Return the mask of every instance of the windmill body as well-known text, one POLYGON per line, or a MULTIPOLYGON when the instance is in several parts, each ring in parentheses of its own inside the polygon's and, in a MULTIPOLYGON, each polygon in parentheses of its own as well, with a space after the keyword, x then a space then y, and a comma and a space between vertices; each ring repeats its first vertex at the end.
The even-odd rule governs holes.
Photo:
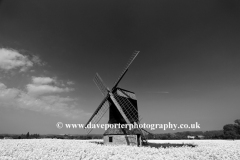
MULTIPOLYGON (((138 55, 139 51, 136 52, 134 52, 127 65, 111 90, 107 88, 100 76, 97 73, 94 79, 94 82, 105 98, 102 101, 93 114, 85 125, 85 129, 88 124, 90 123, 94 124, 98 123, 105 113, 109 110, 109 119, 108 124, 139 124, 139 116, 138 111, 137 100, 134 92, 129 91, 118 87, 118 85, 128 70, 130 65, 136 57, 138 55)), ((143 142, 147 142, 145 137, 141 128, 137 128, 131 129, 126 127, 124 128, 118 127, 110 128, 105 131, 104 136, 104 144, 119 144, 134 145, 141 146, 143 142)), ((88 133, 90 133, 92 129, 90 129, 88 133)))
MULTIPOLYGON (((120 144, 135 145, 140 146, 142 145, 141 136, 141 132, 137 129, 121 128, 109 128, 105 131, 104 136, 104 144, 120 144)), ((137 100, 135 94, 136 93, 119 88, 117 88, 113 94, 119 96, 116 99, 119 104, 121 104, 121 101, 127 101, 131 103, 131 109, 126 106, 121 107, 127 118, 130 122, 132 124, 133 124, 139 121, 138 118, 139 118, 138 113, 137 100)), ((109 107, 109 119, 108 123, 111 124, 128 124, 121 113, 118 109, 116 105, 111 100, 111 103, 109 107)))
MULTIPOLYGON (((138 113, 137 100, 134 92, 129 91, 119 88, 117 88, 113 94, 120 96, 121 96, 122 99, 125 99, 125 101, 131 101, 129 102, 133 105, 130 107, 134 107, 134 109, 132 109, 132 116, 128 115, 126 115, 129 120, 132 124, 137 121, 138 121, 138 113), (132 119, 133 114, 136 119, 132 119)), ((109 119, 108 123, 111 124, 119 124, 117 123, 123 124, 127 124, 127 123, 120 112, 119 111, 113 102, 111 100, 111 104, 109 108, 109 119)), ((123 112, 127 113, 127 108, 122 106, 123 112)), ((117 100, 119 104, 120 102, 121 104, 120 100, 117 100)))

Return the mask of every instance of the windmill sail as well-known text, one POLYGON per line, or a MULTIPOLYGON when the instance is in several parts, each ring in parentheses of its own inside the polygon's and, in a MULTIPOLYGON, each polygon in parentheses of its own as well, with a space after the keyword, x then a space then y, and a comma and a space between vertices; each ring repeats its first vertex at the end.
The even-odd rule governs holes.
MULTIPOLYGON (((109 94, 108 96, 106 96, 95 111, 91 117, 85 125, 84 128, 87 129, 89 128, 86 128, 89 123, 92 122, 90 123, 94 124, 98 123, 103 116, 109 108, 110 104, 109 106, 109 101, 107 99, 109 98, 109 94)), ((88 132, 90 133, 92 129, 88 132)))
POLYGON ((103 82, 103 81, 99 75, 98 74, 97 72, 96 75, 93 80, 96 85, 100 91, 103 95, 104 96, 106 96, 108 92, 108 88, 106 86, 103 82))
MULTIPOLYGON (((98 112, 92 119, 88 124, 91 122, 91 124, 97 124, 101 119, 107 111, 109 108, 109 104, 107 100, 102 106, 102 107, 98 112)), ((88 129, 87 135, 88 134, 94 129, 92 128, 86 128, 88 129)), ((87 127, 87 124, 86 126, 87 127)))
POLYGON ((138 111, 137 110, 135 106, 128 100, 127 96, 130 96, 126 94, 126 92, 121 91, 123 90, 118 89, 117 92, 114 93, 114 96, 117 101, 120 105, 123 111, 128 118, 130 122, 130 123, 134 123, 134 122, 138 123, 139 121, 138 111), (125 95, 126 97, 122 96, 125 95))
POLYGON ((117 86, 123 77, 126 73, 129 67, 140 51, 135 51, 130 58, 126 66, 120 75, 115 84, 116 85, 114 85, 112 90, 114 90, 117 86))
POLYGON ((122 116, 128 125, 129 124, 132 123, 130 121, 122 109, 122 108, 118 102, 115 98, 114 94, 110 93, 110 97, 113 102, 119 111, 122 116))

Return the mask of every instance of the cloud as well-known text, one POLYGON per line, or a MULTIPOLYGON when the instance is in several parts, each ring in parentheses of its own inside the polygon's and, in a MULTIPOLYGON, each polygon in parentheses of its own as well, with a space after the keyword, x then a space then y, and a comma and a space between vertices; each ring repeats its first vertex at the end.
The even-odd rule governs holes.
POLYGON ((39 65, 42 66, 46 64, 46 63, 41 61, 39 57, 35 55, 33 55, 32 59, 32 63, 33 61, 34 63, 39 65))
POLYGON ((25 72, 31 67, 35 64, 39 64, 38 65, 42 64, 40 58, 34 55, 33 56, 31 60, 30 60, 29 56, 24 55, 20 54, 17 50, 12 49, 0 48, 0 69, 6 71, 12 70, 15 69, 19 69, 20 72, 25 72))
POLYGON ((68 86, 69 85, 73 85, 75 83, 71 81, 67 81, 68 86))
POLYGON ((62 84, 55 79, 57 78, 43 77, 32 77, 32 84, 27 84, 26 87, 28 94, 32 95, 33 96, 37 96, 45 94, 52 94, 56 93, 69 92, 74 90, 73 88, 69 88, 67 87, 63 88, 56 85, 58 85, 62 84))
POLYGON ((14 88, 7 89, 6 85, 5 85, 2 83, 0 83, 0 98, 11 99, 16 98, 20 92, 18 89, 14 89, 14 88))
MULTIPOLYGON (((65 92, 69 92, 75 90, 72 88, 66 87, 65 83, 69 85, 73 83, 70 81, 65 82, 57 79, 56 77, 41 77, 32 77, 31 83, 26 84, 25 87, 26 90, 22 90, 15 88, 9 88, 4 84, 0 81, 0 107, 7 107, 24 109, 39 112, 53 115, 66 117, 73 118, 77 118, 82 117, 89 114, 80 109, 79 106, 80 106, 77 99, 73 99, 69 97, 63 97, 56 94, 65 92)), ((0 48, 0 70, 4 71, 3 75, 0 79, 3 79, 5 73, 15 74, 17 72, 25 72, 35 65, 35 64, 41 66, 45 65, 37 56, 33 55, 24 55, 15 50, 11 49, 0 48)), ((32 71, 35 71, 33 67, 32 71)))
POLYGON ((33 66, 33 62, 30 61, 27 56, 25 56, 19 53, 15 50, 2 48, 0 50, 0 68, 4 70, 9 70, 17 68, 20 68, 20 71, 24 71, 28 68, 32 66, 33 66))
POLYGON ((6 85, 5 85, 2 83, 0 83, 0 91, 7 88, 6 85))
POLYGON ((79 105, 76 99, 74 99, 67 97, 61 97, 57 95, 50 95, 38 97, 35 97, 21 90, 14 88, 7 88, 7 86, 0 82, 0 107, 9 107, 25 109, 33 111, 40 112, 53 115, 66 117, 69 118, 79 118, 79 116, 81 116, 90 115, 79 108, 77 107, 81 105, 79 105))
POLYGON ((74 99, 61 97, 57 96, 45 96, 40 98, 36 98, 31 96, 27 94, 21 94, 20 98, 18 100, 18 107, 30 110, 35 111, 46 113, 49 113, 53 115, 58 115, 71 118, 76 118, 80 116, 78 115, 85 115, 85 113, 84 111, 77 108, 76 106, 78 106, 74 99))
POLYGON ((49 95, 51 96, 45 96, 41 97, 41 99, 49 103, 50 104, 52 104, 56 102, 60 102, 63 103, 68 102, 72 102, 74 99, 68 97, 64 97, 49 95))
POLYGON ((34 95, 41 95, 47 93, 59 93, 72 91, 73 89, 67 87, 65 88, 61 88, 56 86, 46 85, 42 85, 28 84, 26 87, 29 94, 34 95))
POLYGON ((32 80, 34 84, 47 84, 51 83, 56 82, 56 80, 52 78, 48 77, 32 77, 32 80))

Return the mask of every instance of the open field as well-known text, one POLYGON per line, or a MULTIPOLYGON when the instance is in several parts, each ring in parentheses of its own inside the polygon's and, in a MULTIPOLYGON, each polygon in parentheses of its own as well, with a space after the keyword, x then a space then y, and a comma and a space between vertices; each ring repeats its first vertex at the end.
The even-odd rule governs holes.
POLYGON ((101 160, 108 159, 114 160, 115 159, 123 160, 125 159, 158 160, 164 159, 165 160, 185 160, 183 159, 190 160, 194 159, 199 160, 240 160, 240 141, 210 140, 148 140, 152 143, 156 143, 189 144, 189 143, 197 145, 196 147, 183 147, 158 148, 143 147, 121 146, 110 146, 100 145, 93 143, 89 143, 92 141, 102 141, 100 140, 93 140, 89 141, 79 140, 70 140, 48 139, 26 139, 18 140, 10 139, 8 140, 0 140, 0 160, 31 160, 35 159, 48 160, 54 159, 59 160, 63 159, 70 160, 93 159, 97 159, 101 160))

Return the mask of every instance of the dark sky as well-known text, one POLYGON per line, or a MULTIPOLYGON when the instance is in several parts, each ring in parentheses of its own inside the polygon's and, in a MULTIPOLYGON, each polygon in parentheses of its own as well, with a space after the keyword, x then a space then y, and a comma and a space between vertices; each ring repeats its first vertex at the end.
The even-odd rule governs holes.
MULTIPOLYGON (((23 1, 13 0, 1 0, 0 5, 0 48, 12 49, 23 55, 31 56, 37 55, 45 65, 36 66, 30 71, 22 73, 8 73, 2 70, 0 80, 9 89, 17 88, 19 92, 28 93, 27 84, 31 83, 31 77, 54 77, 63 82, 69 81, 73 82, 73 91, 66 93, 60 93, 61 97, 69 97, 75 100, 74 104, 76 108, 82 111, 77 120, 70 120, 64 117, 43 113, 37 109, 20 107, 22 109, 6 107, 8 102, 0 102, 0 133, 21 133, 26 131, 42 133, 83 133, 83 130, 58 130, 55 126, 57 121, 77 123, 85 123, 103 98, 92 81, 93 76, 97 71, 110 88, 119 75, 128 59, 135 49, 141 51, 129 71, 120 84, 121 87, 135 92, 138 99, 139 113, 143 118, 142 123, 192 123, 199 122, 202 130, 209 130, 222 129, 223 125, 231 123, 240 116, 239 106, 240 102, 240 44, 240 1, 234 0, 230 1, 224 0, 204 0, 200 1, 190 0, 175 1, 171 0, 144 1, 138 0, 133 1, 87 0, 73 0, 69 1, 63 0, 27 0, 23 1)), ((160 130, 154 132, 164 132, 160 130)))

